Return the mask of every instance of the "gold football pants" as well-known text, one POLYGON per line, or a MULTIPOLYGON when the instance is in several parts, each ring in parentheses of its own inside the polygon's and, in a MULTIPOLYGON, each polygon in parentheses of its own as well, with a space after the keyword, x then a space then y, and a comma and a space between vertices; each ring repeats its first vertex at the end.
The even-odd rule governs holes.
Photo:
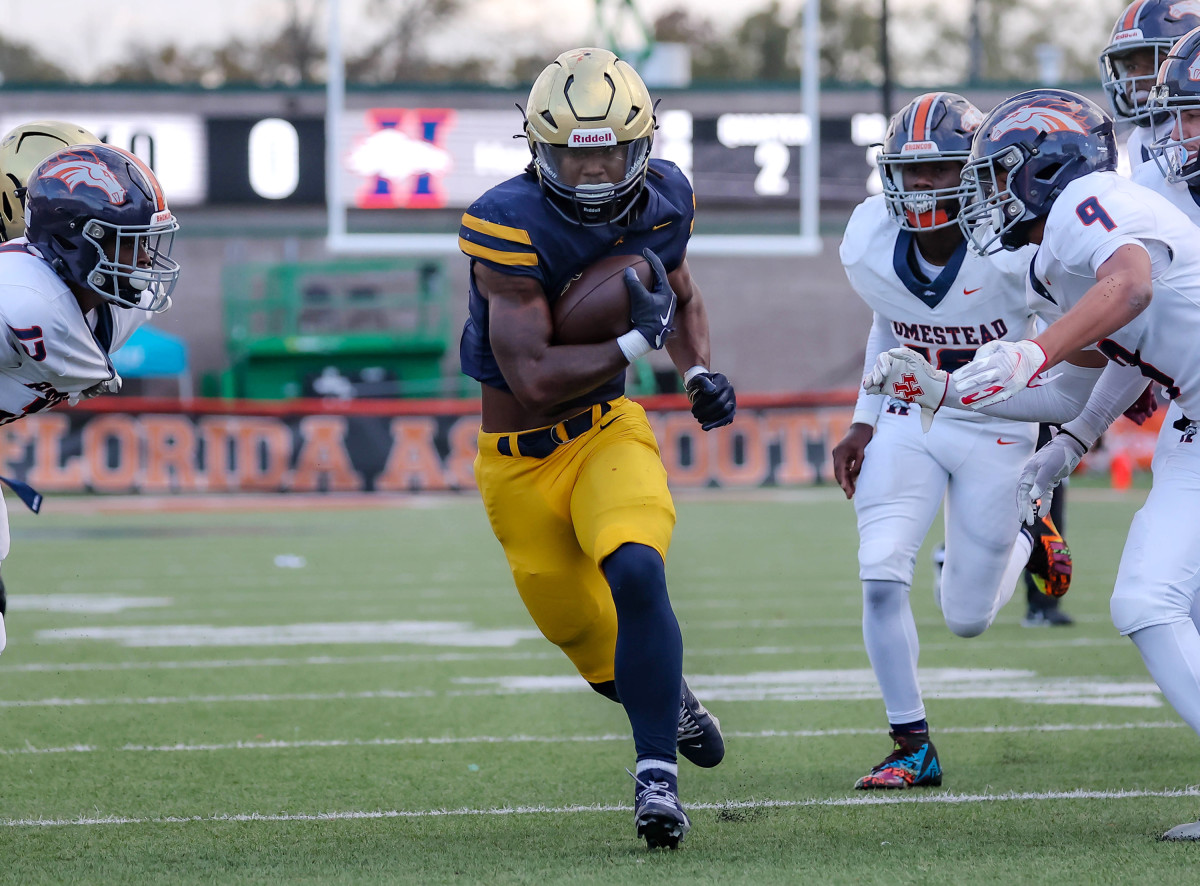
POLYGON ((623 543, 641 543, 658 551, 665 561, 676 517, 658 447, 642 406, 623 398, 612 401, 612 410, 601 417, 599 404, 593 407, 593 426, 543 458, 501 454, 502 450, 519 453, 518 434, 479 433, 475 476, 492 527, 505 552, 521 598, 543 636, 561 648, 588 682, 599 683, 613 680, 617 620, 611 593, 599 565, 623 543))

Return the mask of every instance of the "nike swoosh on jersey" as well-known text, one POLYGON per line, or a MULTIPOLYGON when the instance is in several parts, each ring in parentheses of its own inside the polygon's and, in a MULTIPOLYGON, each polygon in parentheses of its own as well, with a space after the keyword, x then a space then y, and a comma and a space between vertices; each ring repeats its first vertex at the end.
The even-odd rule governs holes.
POLYGON ((1011 441, 1006 441, 999 437, 998 437, 996 441, 998 445, 1013 445, 1020 441, 1015 440, 1011 441))
POLYGON ((673 223, 669 220, 668 222, 662 223, 658 225, 653 226, 651 230, 654 231, 664 228, 673 223))
POLYGON ((963 288, 964 295, 971 295, 979 291, 983 287, 976 287, 978 288, 967 290, 969 289, 963 288))

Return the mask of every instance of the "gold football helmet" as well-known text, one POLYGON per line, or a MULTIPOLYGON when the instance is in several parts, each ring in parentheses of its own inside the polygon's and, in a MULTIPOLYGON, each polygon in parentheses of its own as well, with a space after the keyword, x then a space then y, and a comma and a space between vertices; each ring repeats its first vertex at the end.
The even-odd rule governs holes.
POLYGON ((591 226, 608 224, 626 217, 644 188, 655 124, 652 101, 646 86, 634 69, 607 49, 581 48, 564 52, 540 74, 532 86, 527 105, 525 128, 540 184, 551 204, 570 222, 591 226))
POLYGON ((100 141, 93 133, 74 124, 52 120, 38 120, 16 126, 0 140, 0 242, 24 236, 24 194, 28 176, 46 157, 64 148, 80 144, 92 144, 100 141))

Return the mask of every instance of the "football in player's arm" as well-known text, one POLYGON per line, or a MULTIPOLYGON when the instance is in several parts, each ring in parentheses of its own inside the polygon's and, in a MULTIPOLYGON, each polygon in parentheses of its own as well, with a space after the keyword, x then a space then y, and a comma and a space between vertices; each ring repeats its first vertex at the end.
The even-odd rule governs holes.
POLYGON ((624 706, 635 739, 635 828, 650 847, 676 847, 691 825, 679 800, 677 753, 702 767, 716 766, 725 754, 720 727, 682 681, 682 636, 667 594, 664 560, 676 519, 666 473, 644 409, 623 395, 629 364, 664 346, 685 382, 693 413, 706 431, 732 422, 737 402, 727 377, 710 369, 709 334, 705 305, 685 260, 695 207, 690 184, 675 164, 650 158, 654 128, 653 101, 635 70, 606 49, 582 48, 561 54, 533 83, 525 113, 525 133, 533 158, 526 172, 489 190, 468 209, 461 222, 460 247, 471 262, 470 303, 460 347, 462 370, 482 384, 482 419, 475 475, 487 514, 507 557, 522 602, 543 634, 561 648, 593 690, 624 706), (654 274, 648 286, 627 269, 631 331, 595 344, 556 344, 551 306, 575 276, 604 256, 645 256, 654 274))

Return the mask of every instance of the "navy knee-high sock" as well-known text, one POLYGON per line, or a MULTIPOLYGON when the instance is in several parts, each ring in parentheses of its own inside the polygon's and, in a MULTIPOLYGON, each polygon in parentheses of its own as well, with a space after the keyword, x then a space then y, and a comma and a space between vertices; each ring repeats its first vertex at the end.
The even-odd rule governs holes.
POLYGON ((668 597, 663 560, 654 548, 628 542, 603 561, 602 568, 611 589, 617 613, 618 628, 615 659, 615 680, 617 692, 631 723, 638 760, 653 758, 675 762, 682 673, 682 636, 668 597))

